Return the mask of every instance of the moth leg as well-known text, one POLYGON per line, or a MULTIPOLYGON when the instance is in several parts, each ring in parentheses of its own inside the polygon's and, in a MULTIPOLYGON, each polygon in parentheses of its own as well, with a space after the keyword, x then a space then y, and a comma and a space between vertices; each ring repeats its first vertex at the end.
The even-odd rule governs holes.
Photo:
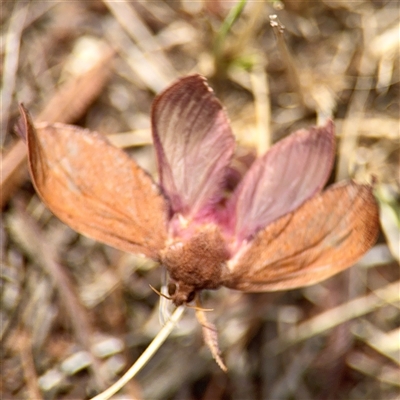
POLYGON ((196 316, 198 320, 202 327, 203 338, 205 343, 209 348, 214 359, 221 369, 225 372, 227 372, 227 368, 222 359, 221 354, 218 343, 218 333, 215 325, 207 321, 205 313, 206 309, 202 308, 200 297, 200 294, 196 294, 196 316))

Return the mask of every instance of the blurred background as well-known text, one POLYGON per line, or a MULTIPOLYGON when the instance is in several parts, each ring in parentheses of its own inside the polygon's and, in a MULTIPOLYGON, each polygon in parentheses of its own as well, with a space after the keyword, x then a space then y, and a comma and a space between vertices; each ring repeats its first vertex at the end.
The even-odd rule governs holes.
POLYGON ((308 288, 277 293, 243 294, 225 289, 204 294, 204 306, 215 309, 206 315, 218 328, 220 347, 229 372, 221 372, 204 343, 194 310, 187 310, 182 321, 155 356, 115 399, 235 400, 256 399, 400 399, 400 328, 399 223, 400 7, 397 0, 333 1, 146 1, 122 2, 94 1, 2 1, 0 42, 1 102, 1 253, 0 354, 2 399, 88 399, 113 381, 133 363, 161 328, 159 317, 159 297, 148 285, 159 288, 164 280, 164 271, 152 262, 116 250, 75 233, 51 214, 37 197, 27 174, 25 146, 12 131, 18 116, 18 102, 23 102, 37 121, 74 123, 105 134, 115 145, 125 149, 154 177, 156 173, 150 130, 150 106, 155 95, 180 77, 194 72, 205 75, 228 112, 242 154, 264 153, 269 146, 294 130, 333 116, 338 140, 336 164, 330 183, 350 177, 364 183, 376 178, 375 193, 380 204, 381 232, 377 243, 356 266, 320 284, 308 288))

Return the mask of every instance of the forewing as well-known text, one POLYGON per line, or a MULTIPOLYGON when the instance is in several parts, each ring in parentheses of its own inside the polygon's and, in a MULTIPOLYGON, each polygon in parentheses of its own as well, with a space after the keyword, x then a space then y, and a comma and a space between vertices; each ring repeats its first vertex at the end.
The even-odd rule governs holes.
POLYGON ((22 121, 17 128, 27 139, 29 166, 33 182, 37 191, 43 200, 56 216, 77 231, 112 246, 128 252, 140 253, 157 260, 159 251, 163 248, 166 237, 166 203, 153 181, 125 152, 112 146, 100 134, 72 126, 61 124, 42 125, 35 129, 26 110, 21 106, 22 121))
POLYGON ((235 143, 226 114, 203 77, 195 75, 181 79, 163 92, 153 101, 152 116, 152 129, 159 169, 160 183, 162 188, 170 200, 173 212, 177 212, 194 215, 200 213, 212 203, 218 199, 223 190, 226 169, 232 156, 235 143))
POLYGON ((307 130, 300 130, 290 135, 276 144, 262 157, 255 162, 247 173, 227 205, 228 215, 236 216, 233 222, 235 236, 240 240, 249 238, 255 234, 259 229, 263 228, 280 217, 294 210, 321 190, 329 177, 333 165, 335 149, 334 127, 331 120, 323 127, 313 127, 307 130))
POLYGON ((332 186, 327 190, 309 200, 297 210, 282 217, 257 234, 253 241, 249 243, 248 248, 238 259, 230 262, 230 275, 226 277, 224 284, 231 288, 251 292, 290 289, 314 284, 327 278, 352 265, 375 243, 379 230, 379 221, 378 208, 370 186, 357 184, 352 181, 332 186))

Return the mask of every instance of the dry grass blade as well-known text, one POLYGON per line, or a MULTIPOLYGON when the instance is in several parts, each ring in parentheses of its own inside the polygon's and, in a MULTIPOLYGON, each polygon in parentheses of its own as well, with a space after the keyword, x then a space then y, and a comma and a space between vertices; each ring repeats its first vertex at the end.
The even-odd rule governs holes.
POLYGON ((309 366, 312 362, 315 355, 310 350, 309 346, 305 346, 299 353, 294 356, 292 360, 289 361, 285 367, 286 371, 276 382, 271 389, 271 399, 280 399, 294 394, 301 381, 305 366, 309 366))
POLYGON ((349 116, 345 119, 336 119, 335 121, 339 137, 342 136, 343 128, 344 124, 348 123, 351 126, 357 123, 359 129, 358 133, 352 131, 348 132, 349 135, 356 136, 358 135, 365 138, 376 139, 383 138, 394 141, 398 141, 400 132, 399 122, 397 118, 383 117, 366 117, 361 120, 353 121, 351 116, 349 116))
POLYGON ((148 58, 153 66, 156 66, 160 74, 164 75, 167 82, 177 78, 178 74, 167 57, 163 53, 162 47, 150 30, 142 20, 131 4, 122 2, 115 2, 108 0, 103 0, 112 13, 116 18, 123 28, 135 42, 142 51, 146 54, 146 58, 148 58))
POLYGON ((112 61, 115 55, 114 51, 109 49, 91 69, 62 86, 39 115, 36 119, 36 121, 71 123, 79 119, 87 110, 89 106, 101 93, 104 87, 111 75, 112 67, 112 61))
POLYGON ((258 155, 263 155, 272 144, 272 140, 270 128, 271 122, 271 109, 269 99, 270 99, 268 77, 265 72, 263 65, 259 65, 253 69, 250 75, 253 93, 255 100, 255 105, 257 121, 257 131, 258 135, 257 146, 258 155))
POLYGON ((4 68, 2 76, 1 103, 0 139, 0 147, 2 148, 4 143, 5 137, 7 131, 9 115, 9 110, 11 103, 15 86, 16 72, 17 72, 21 38, 27 13, 28 13, 29 3, 20 1, 16 1, 14 7, 12 16, 9 23, 6 41, 4 68))
MULTIPOLYGON (((342 138, 340 144, 338 166, 336 176, 336 180, 341 180, 347 178, 353 172, 354 166, 354 156, 358 138, 354 133, 359 131, 359 125, 364 115, 369 92, 372 88, 373 73, 376 67, 375 60, 371 59, 368 49, 364 48, 362 55, 359 62, 359 75, 356 82, 354 91, 350 100, 350 104, 347 112, 347 116, 342 127, 342 138)), ((363 40, 365 44, 370 43, 373 36, 373 26, 375 25, 374 16, 366 14, 362 18, 363 25, 369 29, 363 29, 363 40)))
POLYGON ((76 337, 84 349, 91 355, 92 369, 97 384, 100 388, 104 387, 105 381, 100 370, 98 360, 92 354, 91 349, 93 330, 90 324, 86 311, 82 306, 78 298, 78 296, 70 279, 57 259, 56 250, 50 245, 51 241, 40 232, 39 228, 30 216, 20 209, 18 213, 10 216, 9 221, 10 229, 17 241, 19 241, 26 252, 52 279, 61 299, 63 306, 67 312, 76 337))
POLYGON ((294 344, 317 335, 340 324, 360 316, 367 314, 384 305, 400 301, 400 281, 397 281, 375 291, 369 294, 350 301, 344 304, 322 313, 288 330, 279 338, 272 341, 268 344, 268 350, 274 353, 281 352, 294 344))
POLYGON ((142 51, 131 39, 129 35, 121 28, 117 22, 112 20, 109 24, 107 31, 107 39, 109 43, 113 45, 116 50, 132 69, 134 76, 133 78, 139 77, 142 85, 151 89, 155 93, 159 92, 167 86, 170 81, 166 73, 156 64, 152 63, 147 54, 142 51))
POLYGON ((354 352, 349 355, 347 361, 348 365, 352 368, 374 379, 383 384, 388 384, 396 387, 400 387, 400 382, 399 378, 400 370, 398 367, 394 367, 390 365, 384 365, 382 368, 382 364, 378 362, 373 358, 360 352, 354 352))
POLYGON ((127 132, 111 134, 106 137, 114 146, 121 148, 137 147, 142 146, 149 145, 153 145, 153 143, 150 130, 146 129, 138 130, 131 132, 127 132))
POLYGON ((386 237, 388 246, 394 258, 399 262, 400 260, 400 248, 399 244, 400 234, 400 221, 399 208, 397 204, 393 200, 393 195, 390 194, 390 189, 382 185, 377 191, 377 196, 379 200, 382 230, 386 237))
POLYGON ((40 390, 38 384, 38 378, 36 373, 35 368, 34 362, 32 354, 32 345, 29 334, 21 329, 21 333, 19 339, 20 342, 19 345, 22 362, 22 366, 26 383, 28 388, 29 398, 37 400, 41 400, 42 398, 40 390))
POLYGON ((395 363, 400 366, 400 328, 395 329, 387 333, 386 333, 379 329, 371 323, 364 319, 360 321, 360 324, 356 325, 353 330, 356 337, 363 340, 367 344, 374 349, 395 363))

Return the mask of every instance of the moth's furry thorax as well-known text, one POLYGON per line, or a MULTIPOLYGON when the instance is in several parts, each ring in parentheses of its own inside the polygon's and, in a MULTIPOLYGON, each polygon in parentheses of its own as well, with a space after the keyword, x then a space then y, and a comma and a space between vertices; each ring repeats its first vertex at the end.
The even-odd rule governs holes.
POLYGON ((176 284, 170 295, 175 305, 180 305, 188 302, 192 300, 196 292, 205 289, 216 289, 221 286, 222 280, 229 254, 224 240, 218 227, 212 224, 204 225, 190 236, 185 239, 185 236, 172 238, 166 247, 161 253, 161 263, 166 266, 171 278, 171 284, 176 284))

